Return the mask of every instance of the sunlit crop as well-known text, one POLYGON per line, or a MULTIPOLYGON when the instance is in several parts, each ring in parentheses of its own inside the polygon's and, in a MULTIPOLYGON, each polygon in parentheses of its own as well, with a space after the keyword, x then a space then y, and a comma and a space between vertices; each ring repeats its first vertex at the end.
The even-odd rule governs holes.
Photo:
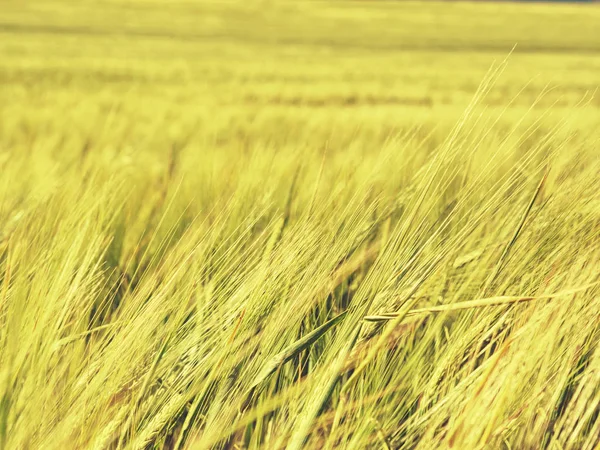
POLYGON ((0 0, 0 449, 447 449, 596 449, 600 443, 600 96, 600 5, 362 1, 308 2, 253 2, 0 0))

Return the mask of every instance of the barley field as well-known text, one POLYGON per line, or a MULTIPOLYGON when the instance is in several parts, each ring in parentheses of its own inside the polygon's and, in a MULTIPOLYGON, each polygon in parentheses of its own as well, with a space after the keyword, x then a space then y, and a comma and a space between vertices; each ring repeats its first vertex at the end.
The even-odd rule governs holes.
POLYGON ((600 4, 365 1, 300 1, 0 0, 0 449, 421 449, 600 449, 600 4))

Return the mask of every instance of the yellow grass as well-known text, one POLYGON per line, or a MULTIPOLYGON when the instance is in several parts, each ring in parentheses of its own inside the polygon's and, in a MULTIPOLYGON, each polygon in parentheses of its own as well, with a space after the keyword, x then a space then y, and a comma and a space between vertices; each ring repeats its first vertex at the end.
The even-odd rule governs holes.
POLYGON ((437 449, 595 449, 600 443, 600 57, 599 4, 486 3, 361 1, 283 2, 114 0, 70 2, 62 0, 0 1, 0 449, 279 449, 437 449))

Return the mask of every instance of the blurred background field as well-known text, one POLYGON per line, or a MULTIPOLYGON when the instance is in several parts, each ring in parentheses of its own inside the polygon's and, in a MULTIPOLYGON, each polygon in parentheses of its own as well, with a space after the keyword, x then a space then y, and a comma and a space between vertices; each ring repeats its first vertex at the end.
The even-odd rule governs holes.
POLYGON ((598 96, 590 99, 598 84, 600 40, 598 29, 600 14, 596 5, 433 2, 250 2, 172 2, 167 9, 161 2, 3 2, 0 26, 2 59, 1 64, 3 126, 62 131, 56 112, 71 124, 68 136, 98 134, 112 111, 123 110, 118 132, 126 145, 143 135, 151 142, 160 129, 203 123, 194 130, 198 138, 221 141, 243 137, 273 140, 295 138, 300 128, 320 128, 318 141, 327 128, 331 138, 348 133, 336 131, 336 127, 356 127, 376 133, 383 139, 416 124, 451 125, 466 107, 492 63, 504 60, 516 44, 505 73, 482 104, 521 117, 542 94, 531 115, 547 114, 550 105, 556 120, 579 113, 582 101, 591 106, 578 121, 597 121, 598 96), (24 118, 23 110, 34 106, 39 114, 24 118))
POLYGON ((364 1, 297 2, 257 1, 0 1, 0 321, 0 448, 326 448, 595 449, 600 443, 600 333, 598 283, 600 257, 600 6, 596 4, 364 1))
POLYGON ((505 71, 479 105, 487 116, 499 119, 497 128, 507 134, 518 121, 528 125, 543 116, 543 128, 550 129, 562 121, 569 121, 569 132, 587 135, 599 126, 597 85, 600 71, 600 11, 596 5, 564 4, 393 2, 171 2, 167 8, 160 2, 133 1, 69 2, 41 1, 3 2, 0 19, 0 96, 0 144, 6 149, 37 149, 64 169, 64 162, 92 149, 134 160, 160 172, 165 150, 174 142, 208 152, 225 149, 232 152, 258 145, 272 148, 285 146, 295 152, 320 152, 324 144, 333 150, 353 145, 369 150, 418 127, 436 146, 459 119, 491 66, 505 60, 516 44, 505 71))

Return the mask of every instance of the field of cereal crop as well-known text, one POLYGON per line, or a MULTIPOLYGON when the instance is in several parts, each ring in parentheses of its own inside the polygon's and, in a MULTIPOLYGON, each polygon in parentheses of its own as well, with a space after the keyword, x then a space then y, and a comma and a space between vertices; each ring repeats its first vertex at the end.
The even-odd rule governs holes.
POLYGON ((373 1, 278 1, 36 0, 0 2, 0 449, 530 449, 597 449, 600 439, 600 4, 373 1))

